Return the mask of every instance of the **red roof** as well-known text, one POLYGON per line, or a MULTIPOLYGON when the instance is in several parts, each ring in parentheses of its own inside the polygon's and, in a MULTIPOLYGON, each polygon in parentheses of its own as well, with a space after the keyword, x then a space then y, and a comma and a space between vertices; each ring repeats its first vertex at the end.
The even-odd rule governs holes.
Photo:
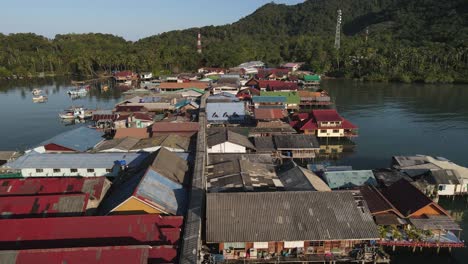
POLYGON ((82 177, 78 178, 74 177, 40 178, 36 178, 28 177, 30 178, 12 179, 0 179, 0 196, 31 195, 58 194, 83 193, 87 193, 92 197, 99 200, 101 197, 105 180, 105 177, 82 177))
POLYGON ((172 132, 176 133, 181 132, 187 133, 185 132, 194 132, 194 133, 198 132, 199 128, 199 124, 196 122, 173 122, 175 123, 169 122, 158 122, 153 124, 152 129, 153 133, 163 133, 172 132))
POLYGON ((177 249, 173 246, 158 246, 154 247, 146 246, 113 246, 108 247, 91 247, 69 248, 43 249, 23 250, 3 252, 0 251, 0 255, 12 254, 16 256, 15 261, 10 263, 15 264, 55 263, 63 263, 76 264, 80 263, 93 264, 107 264, 123 263, 130 264, 153 263, 167 263, 176 261, 177 253, 177 249))
POLYGON ((159 88, 162 89, 183 89, 196 88, 204 90, 205 89, 208 87, 208 83, 207 82, 191 81, 189 82, 178 83, 176 82, 164 82, 160 83, 159 88))
POLYGON ((264 120, 279 119, 284 118, 284 110, 280 109, 270 109, 266 108, 264 109, 255 109, 254 112, 255 119, 266 119, 264 120))
POLYGON ((135 74, 131 71, 122 71, 114 73, 114 76, 117 77, 130 77, 134 75, 135 74))
POLYGON ((312 113, 315 118, 318 121, 316 122, 342 121, 343 119, 338 113, 336 110, 332 109, 326 109, 324 110, 312 110, 312 113))
MULTIPOLYGON (((2 215, 2 218, 27 217, 42 216, 40 217, 48 216, 83 215, 86 210, 89 194, 67 194, 65 195, 50 195, 28 196, 6 196, 0 197, 0 211, 2 215)), ((2 235, 5 231, 1 231, 2 235)))
POLYGON ((307 120, 301 124, 300 130, 314 130, 318 129, 318 125, 317 124, 313 119, 308 119, 310 120, 307 120))
POLYGON ((297 84, 298 83, 280 81, 264 80, 258 80, 258 84, 259 88, 265 89, 273 91, 286 90, 296 91, 299 88, 297 84))
POLYGON ((349 121, 348 120, 343 118, 343 119, 342 123, 341 128, 346 129, 355 129, 359 128, 357 126, 353 124, 349 121))
POLYGON ((180 232, 183 222, 183 216, 164 216, 153 214, 146 214, 143 215, 88 216, 74 217, 41 218, 13 219, 1 220, 2 224, 0 228, 0 243, 3 249, 51 248, 58 247, 114 246, 121 245, 177 245, 180 238, 180 232))
POLYGON ((153 117, 150 114, 146 113, 134 113, 133 116, 136 119, 147 121, 153 121, 153 117))
POLYGON ((144 110, 144 106, 142 105, 117 105, 115 111, 118 112, 142 112, 144 110))

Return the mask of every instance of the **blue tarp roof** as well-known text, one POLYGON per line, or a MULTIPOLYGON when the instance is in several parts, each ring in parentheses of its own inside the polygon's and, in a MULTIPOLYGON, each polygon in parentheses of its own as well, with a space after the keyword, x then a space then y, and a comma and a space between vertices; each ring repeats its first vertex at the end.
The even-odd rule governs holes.
POLYGON ((74 151, 84 152, 94 147, 98 143, 104 139, 102 137, 104 133, 84 126, 68 131, 67 131, 55 136, 54 137, 39 144, 38 146, 43 146, 49 144, 54 144, 65 147, 69 149, 76 150, 74 151))
POLYGON ((377 185, 377 183, 372 170, 355 170, 351 171, 330 171, 324 172, 324 179, 327 183, 331 189, 340 189, 353 188, 359 186, 367 184, 375 186, 377 185))

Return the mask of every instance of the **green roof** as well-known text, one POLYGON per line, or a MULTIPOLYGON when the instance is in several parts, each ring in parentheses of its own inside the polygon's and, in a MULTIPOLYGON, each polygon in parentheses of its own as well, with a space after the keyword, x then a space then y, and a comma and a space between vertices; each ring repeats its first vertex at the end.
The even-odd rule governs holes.
POLYGON ((265 91, 261 91, 261 96, 281 96, 286 97, 286 103, 289 104, 299 104, 300 102, 300 97, 298 93, 294 91, 292 92, 283 92, 265 91))
POLYGON ((23 178, 21 173, 20 172, 18 173, 12 173, 0 174, 0 179, 18 178, 23 178))
POLYGON ((316 74, 312 75, 304 75, 303 77, 304 81, 312 81, 319 82, 321 79, 320 75, 316 74))

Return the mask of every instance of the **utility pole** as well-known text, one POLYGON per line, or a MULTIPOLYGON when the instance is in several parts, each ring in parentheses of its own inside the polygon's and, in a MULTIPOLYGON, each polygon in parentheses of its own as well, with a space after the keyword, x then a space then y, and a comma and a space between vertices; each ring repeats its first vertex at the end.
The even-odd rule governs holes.
POLYGON ((338 9, 337 12, 337 20, 335 37, 335 41, 334 46, 337 51, 337 60, 338 72, 340 68, 339 57, 339 52, 341 40, 341 27, 342 17, 342 13, 341 9, 338 9))

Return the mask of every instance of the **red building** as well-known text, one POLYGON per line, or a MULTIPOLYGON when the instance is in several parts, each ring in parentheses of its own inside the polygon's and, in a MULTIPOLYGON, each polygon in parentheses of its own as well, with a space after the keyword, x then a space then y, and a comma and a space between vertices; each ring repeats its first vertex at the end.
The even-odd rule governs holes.
POLYGON ((273 80, 261 80, 251 79, 244 85, 246 86, 255 88, 262 91, 297 91, 300 87, 296 84, 298 83, 273 80))
POLYGON ((183 222, 183 217, 179 216, 163 216, 152 214, 144 215, 106 216, 94 216, 72 217, 15 219, 2 220, 2 224, 0 228, 0 248, 7 250, 38 249, 73 247, 92 247, 115 246, 142 245, 170 245, 174 246, 178 245, 180 237, 180 232, 183 222))
POLYGON ((121 263, 130 264, 153 263, 176 263, 177 249, 175 246, 111 246, 109 247, 91 247, 69 248, 47 249, 18 250, 6 251, 0 251, 0 259, 1 263, 10 264, 32 264, 45 263, 90 264, 110 264, 121 263), (1 260, 9 259, 6 263, 1 260))
POLYGON ((314 110, 310 113, 300 113, 292 116, 292 120, 289 124, 298 131, 307 134, 314 134, 320 138, 332 137, 336 138, 343 137, 353 137, 357 136, 357 131, 358 127, 346 119, 340 116, 335 109, 328 109, 324 110, 314 110))

